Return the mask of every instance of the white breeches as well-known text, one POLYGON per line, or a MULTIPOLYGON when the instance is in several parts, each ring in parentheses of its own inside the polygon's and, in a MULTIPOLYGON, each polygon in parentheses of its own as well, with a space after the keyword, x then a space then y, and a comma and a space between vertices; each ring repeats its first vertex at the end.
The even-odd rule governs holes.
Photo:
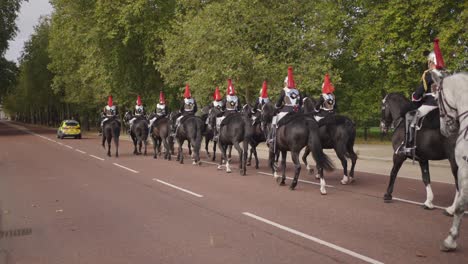
POLYGON ((273 123, 271 124, 276 126, 283 117, 289 113, 287 112, 280 112, 273 118, 272 122, 273 123))

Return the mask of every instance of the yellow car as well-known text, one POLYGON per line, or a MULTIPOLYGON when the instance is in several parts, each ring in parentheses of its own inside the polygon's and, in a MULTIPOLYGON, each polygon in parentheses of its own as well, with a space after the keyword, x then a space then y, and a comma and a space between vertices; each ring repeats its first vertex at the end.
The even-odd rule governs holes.
POLYGON ((65 137, 72 137, 76 138, 81 139, 81 131, 79 122, 78 122, 74 120, 64 120, 59 127, 57 131, 57 138, 63 139, 65 137))

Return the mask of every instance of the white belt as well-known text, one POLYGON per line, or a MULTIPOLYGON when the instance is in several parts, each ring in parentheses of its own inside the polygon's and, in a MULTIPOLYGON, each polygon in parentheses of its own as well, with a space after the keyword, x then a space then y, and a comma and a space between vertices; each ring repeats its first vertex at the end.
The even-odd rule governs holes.
POLYGON ((426 93, 422 96, 424 97, 431 96, 435 97, 435 94, 433 93, 426 93))

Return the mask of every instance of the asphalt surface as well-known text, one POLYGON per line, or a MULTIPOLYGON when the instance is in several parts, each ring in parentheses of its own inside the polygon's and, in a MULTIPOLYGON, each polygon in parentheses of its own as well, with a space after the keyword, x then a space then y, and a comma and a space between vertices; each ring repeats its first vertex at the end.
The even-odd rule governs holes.
MULTIPOLYGON (((147 156, 135 156, 130 142, 121 139, 120 158, 107 157, 96 136, 89 136, 79 140, 70 139, 58 140, 53 130, 0 121, 0 264, 7 263, 468 263, 468 237, 466 233, 466 216, 462 227, 458 251, 451 253, 439 252, 439 245, 448 232, 452 219, 443 215, 441 210, 424 210, 417 205, 401 201, 385 204, 382 199, 389 177, 357 170, 355 183, 346 186, 340 185, 341 169, 326 174, 328 195, 320 195, 316 180, 303 169, 301 179, 309 182, 300 182, 296 190, 290 191, 287 186, 279 186, 269 173, 265 160, 261 160, 260 169, 248 167, 246 176, 239 176, 235 157, 233 173, 227 174, 206 161, 200 166, 193 166, 186 154, 186 164, 152 158, 152 148, 147 156)), ((394 197, 416 202, 424 202, 425 191, 420 180, 399 178, 395 187, 394 197)), ((432 186, 436 196, 435 203, 444 207, 451 204, 454 192, 453 184, 434 182, 432 186)), ((364 165, 373 161, 364 159, 357 162, 364 165)), ((287 175, 292 177, 292 170, 288 169, 287 175)))

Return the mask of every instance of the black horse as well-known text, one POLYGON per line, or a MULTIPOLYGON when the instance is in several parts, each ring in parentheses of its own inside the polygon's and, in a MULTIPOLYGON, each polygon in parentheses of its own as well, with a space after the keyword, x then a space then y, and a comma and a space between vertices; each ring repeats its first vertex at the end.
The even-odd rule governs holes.
MULTIPOLYGON (((342 165, 344 175, 341 184, 347 184, 354 181, 354 171, 357 159, 357 155, 354 151, 354 145, 356 134, 356 130, 354 122, 347 117, 341 115, 329 114, 318 121, 319 127, 319 133, 322 146, 325 149, 334 149, 336 154, 342 165), (349 176, 348 178, 347 162, 347 158, 350 158, 351 162, 351 168, 349 172, 349 176)), ((303 112, 307 114, 316 114, 315 108, 316 102, 312 97, 306 97, 303 101, 303 112)), ((306 146, 302 159, 310 174, 313 171, 307 162, 307 157, 311 151, 306 146)), ((319 179, 323 172, 323 168, 317 167, 319 174, 315 177, 319 179)))
POLYGON ((210 125, 209 127, 208 120, 209 112, 211 108, 210 106, 206 106, 202 108, 202 113, 201 117, 205 125, 204 135, 205 145, 205 150, 208 157, 209 159, 211 156, 212 161, 215 161, 216 157, 216 152, 217 142, 213 140, 214 136, 214 131, 210 125), (212 157, 209 151, 209 142, 213 141, 213 155, 212 157))
POLYGON ((111 156, 111 140, 114 139, 115 149, 116 147, 115 156, 117 157, 119 156, 118 152, 119 144, 119 139, 121 127, 121 124, 119 120, 115 117, 111 117, 110 119, 105 122, 103 126, 102 139, 102 147, 105 148, 105 143, 107 140, 108 149, 107 154, 110 158, 111 156))
MULTIPOLYGON (((153 158, 157 158, 158 154, 161 154, 161 145, 164 145, 165 152, 164 153, 164 159, 171 160, 171 154, 172 148, 169 125, 169 119, 165 117, 158 117, 150 127, 150 134, 153 142, 154 154, 153 158)), ((150 119, 154 116, 150 116, 149 119, 150 119)))
MULTIPOLYGON (((424 204, 424 209, 433 209, 433 193, 430 185, 429 160, 441 160, 448 159, 450 163, 452 173, 455 179, 456 187, 458 191, 458 184, 457 175, 458 167, 455 160, 455 154, 454 150, 457 135, 446 138, 441 134, 439 126, 439 110, 437 109, 429 113, 423 121, 422 128, 417 132, 416 143, 415 159, 419 162, 422 174, 422 179, 426 187, 427 198, 424 204)), ((394 126, 395 128, 392 138, 392 142, 394 151, 393 158, 393 167, 391 171, 389 184, 383 201, 388 202, 392 200, 393 187, 399 170, 406 159, 411 158, 403 154, 397 154, 399 149, 405 140, 405 114, 415 108, 412 103, 401 94, 397 93, 391 93, 387 95, 383 94, 383 98, 381 106, 381 129, 383 133, 387 133, 389 126, 394 126)), ((454 211, 454 204, 446 210, 446 214, 453 215, 454 211)))
MULTIPOLYGON (((226 161, 226 172, 230 173, 232 171, 230 167, 230 157, 227 156, 227 150, 229 146, 234 146, 238 152, 240 161, 240 175, 246 175, 246 162, 248 147, 252 133, 252 125, 249 117, 241 113, 231 113, 225 117, 221 124, 218 140, 219 148, 222 154, 222 158, 218 166, 220 170, 223 160, 226 161), (244 143, 241 149, 240 143, 244 143)), ((216 128, 216 118, 223 114, 218 108, 212 108, 208 117, 211 128, 216 128)))
MULTIPOLYGON (((182 147, 184 142, 187 140, 189 145, 189 151, 192 146, 193 148, 193 165, 201 165, 200 156, 200 149, 205 125, 203 121, 200 117, 191 114, 183 117, 180 121, 179 127, 177 129, 175 138, 178 143, 178 150, 177 159, 182 165, 184 158, 182 147)), ((176 123, 177 118, 182 115, 180 112, 172 112, 169 117, 169 128, 171 132, 176 123)))
MULTIPOLYGON (((134 121, 132 127, 131 125, 130 135, 134 145, 134 150, 133 154, 138 155, 142 154, 141 149, 142 151, 142 145, 144 145, 144 154, 146 157, 147 153, 147 141, 149 132, 148 129, 148 122, 146 118, 142 116, 141 117, 137 117, 134 121)), ((134 117, 131 111, 127 111, 124 117, 124 120, 127 125, 129 125, 129 121, 134 117)))
POLYGON ((249 166, 251 165, 252 155, 255 157, 255 168, 258 169, 259 167, 259 161, 256 148, 261 142, 265 142, 266 140, 266 135, 261 126, 261 112, 259 111, 253 114, 252 112, 252 108, 253 107, 248 104, 247 104, 243 106, 242 111, 245 114, 250 115, 251 120, 252 124, 252 135, 249 142, 251 147, 250 152, 248 156, 247 164, 245 165, 249 166))
MULTIPOLYGON (((291 191, 296 188, 301 168, 299 157, 299 152, 306 146, 308 146, 318 166, 326 170, 333 170, 333 165, 330 159, 323 151, 318 132, 318 125, 313 116, 301 113, 290 113, 281 119, 278 125, 274 146, 270 146, 269 164, 276 178, 279 179, 276 175, 275 155, 280 152, 282 158, 281 165, 283 170, 281 179, 278 184, 285 185, 286 159, 287 151, 290 151, 295 168, 295 173, 294 178, 290 186, 291 191)), ((265 104, 262 109, 262 128, 269 133, 268 127, 271 127, 271 121, 276 111, 272 104, 265 104)), ((326 194, 325 185, 325 180, 321 174, 320 185, 320 190, 322 194, 326 194)))

